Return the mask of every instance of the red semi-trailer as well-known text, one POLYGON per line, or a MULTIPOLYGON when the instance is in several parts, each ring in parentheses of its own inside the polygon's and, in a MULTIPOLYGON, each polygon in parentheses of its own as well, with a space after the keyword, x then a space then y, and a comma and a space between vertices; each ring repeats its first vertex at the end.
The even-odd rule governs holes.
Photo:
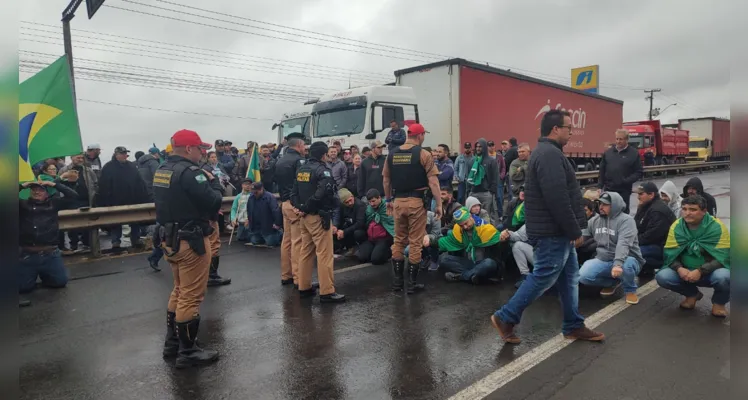
POLYGON ((666 128, 661 125, 660 121, 656 120, 649 120, 645 121, 635 121, 623 123, 625 129, 629 131, 629 145, 638 148, 640 156, 645 165, 678 164, 686 163, 686 157, 689 152, 689 131, 684 129, 666 128))
POLYGON ((595 170, 603 153, 614 141, 616 129, 621 128, 623 119, 623 102, 612 98, 584 92, 565 86, 461 59, 451 59, 444 61, 396 71, 396 85, 413 87, 418 103, 418 119, 430 133, 426 137, 426 146, 435 146, 440 143, 448 144, 454 151, 461 151, 463 142, 475 142, 479 137, 498 142, 514 137, 520 142, 528 142, 533 149, 537 143, 542 116, 551 109, 567 110, 571 115, 573 128, 571 141, 565 146, 564 151, 579 170, 595 170))

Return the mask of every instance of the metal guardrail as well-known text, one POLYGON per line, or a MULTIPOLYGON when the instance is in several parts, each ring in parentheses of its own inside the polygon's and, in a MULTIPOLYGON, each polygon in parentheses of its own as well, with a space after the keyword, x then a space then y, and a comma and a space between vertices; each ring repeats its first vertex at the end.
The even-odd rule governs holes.
MULTIPOLYGON (((155 219, 155 207, 153 203, 135 205, 92 208, 86 211, 78 210, 65 210, 59 212, 59 229, 64 230, 100 228, 112 225, 135 223, 153 223, 155 219)), ((650 173, 674 171, 696 170, 703 171, 731 165, 729 161, 722 161, 718 162, 692 163, 681 164, 650 166, 644 167, 644 173, 650 173)), ((582 180, 597 179, 600 171, 582 171, 576 173, 577 179, 582 180)), ((230 212, 234 197, 223 197, 222 211, 230 212)), ((99 255, 99 249, 92 249, 94 255, 99 255)))

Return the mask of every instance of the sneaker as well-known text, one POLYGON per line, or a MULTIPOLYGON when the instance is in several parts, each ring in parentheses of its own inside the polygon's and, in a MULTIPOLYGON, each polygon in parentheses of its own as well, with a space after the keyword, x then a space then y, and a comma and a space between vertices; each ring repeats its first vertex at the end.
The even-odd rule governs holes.
POLYGON ((567 334, 564 334, 564 338, 568 339, 577 340, 595 341, 597 342, 605 340, 605 335, 602 333, 594 331, 584 326, 581 327, 576 329, 567 334))
POLYGON ((604 288, 600 291, 600 295, 603 297, 608 297, 613 296, 621 285, 621 284, 620 280, 615 286, 611 287, 604 288))
POLYGON ((505 342, 511 344, 519 344, 522 340, 513 332, 514 326, 513 324, 509 324, 502 322, 499 318, 494 315, 490 317, 491 322, 494 327, 498 332, 501 339, 505 342))
POLYGON ((681 309, 691 310, 695 308, 697 302, 703 298, 703 293, 699 292, 698 292, 697 296, 693 297, 686 297, 679 305, 681 309))
POLYGON ((639 298, 637 294, 635 293, 628 293, 625 295, 625 299, 626 303, 633 305, 635 305, 639 303, 639 298))
POLYGON ((461 279, 461 275, 456 273, 450 272, 446 272, 444 276, 447 281, 452 282, 459 282, 461 279))
POLYGON ((85 252, 90 252, 91 250, 90 246, 84 245, 80 245, 78 248, 78 252, 82 253, 85 252))
POLYGON ((429 264, 428 271, 437 271, 438 269, 438 263, 433 261, 429 264))

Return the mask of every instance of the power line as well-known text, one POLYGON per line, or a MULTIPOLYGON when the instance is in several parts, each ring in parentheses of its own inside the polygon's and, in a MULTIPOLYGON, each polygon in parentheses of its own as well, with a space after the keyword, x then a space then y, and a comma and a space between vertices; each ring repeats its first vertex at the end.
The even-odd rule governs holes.
MULTIPOLYGON (((302 32, 369 45, 384 47, 384 50, 361 45, 358 47, 379 51, 384 51, 416 57, 423 59, 432 60, 455 58, 454 56, 450 56, 386 45, 377 44, 369 42, 295 28, 256 20, 244 17, 240 17, 207 9, 184 5, 164 0, 155 0, 163 3, 214 14, 268 25, 290 30, 302 32)), ((200 18, 214 20, 267 31, 317 40, 325 40, 323 39, 289 32, 285 32, 272 29, 215 18, 205 15, 190 13, 185 11, 172 9, 149 4, 145 4, 130 0, 122 0, 125 2, 200 18)), ((568 77, 538 72, 489 61, 477 61, 477 62, 523 72, 527 74, 540 76, 547 80, 568 85, 569 81, 568 77)), ((360 51, 327 46, 317 43, 312 43, 250 32, 235 30, 239 32, 277 39, 337 49, 387 57, 403 59, 402 57, 396 57, 389 54, 376 54, 360 51)), ((134 10, 108 5, 108 7, 185 22, 214 27, 219 29, 234 30, 230 28, 204 24, 194 21, 184 20, 173 17, 149 13, 139 10, 134 10)), ((604 84, 600 83, 601 87, 623 90, 643 90, 643 88, 609 83, 604 84)), ((354 46, 351 44, 328 39, 327 41, 349 46, 354 46)))
MULTIPOLYGON (((106 41, 160 49, 171 50, 175 49, 111 39, 102 38, 101 36, 105 36, 131 40, 141 42, 152 43, 213 53, 235 55, 253 62, 260 62, 250 59, 255 59, 262 60, 266 66, 270 60, 271 65, 278 65, 283 67, 302 68, 305 66, 312 66, 326 73, 335 73, 347 76, 354 73, 361 76, 362 78, 391 79, 391 76, 386 74, 368 71, 352 70, 332 67, 315 64, 295 62, 258 56, 254 56, 240 53, 222 51, 185 45, 117 35, 81 30, 73 30, 77 33, 82 32, 86 33, 82 37, 89 39, 106 41), (90 33, 96 37, 85 36, 90 33), (290 64, 285 66, 283 63, 290 64)), ((28 30, 42 32, 57 35, 53 39, 59 38, 59 32, 46 30, 33 27, 21 26, 22 30, 28 30)), ((28 35, 43 37, 46 36, 26 33, 28 35)), ((38 24, 39 25, 52 28, 52 25, 38 24)), ((24 23, 32 24, 32 22, 20 21, 24 23)))
POLYGON ((78 99, 78 101, 123 107, 165 112, 187 114, 193 115, 226 118, 242 119, 255 120, 276 121, 276 119, 241 116, 224 115, 205 113, 174 110, 140 106, 126 104, 107 102, 95 100, 87 99, 78 99))
MULTIPOLYGON (((348 81, 348 76, 337 76, 322 74, 313 75, 298 73, 302 71, 288 71, 269 67, 265 68, 243 62, 229 61, 223 61, 191 56, 188 58, 179 54, 160 52, 128 47, 77 40, 76 43, 82 43, 97 46, 104 46, 107 48, 102 48, 83 46, 76 44, 76 48, 80 48, 105 52, 139 56, 153 58, 159 58, 167 60, 176 61, 238 69, 251 70, 261 72, 278 74, 310 78, 343 81, 348 81), (131 51, 140 52, 145 54, 134 53, 112 49, 117 48, 131 51), (182 58, 174 58, 162 57, 163 55, 182 58), (206 63, 206 61, 212 62, 214 63, 206 63), (203 61, 198 63, 196 60, 203 61)), ((58 45, 61 44, 42 40, 28 39, 22 36, 29 35, 22 32, 19 40, 38 43, 58 45)), ((370 80, 357 79, 355 81, 370 84, 380 84, 382 83, 370 80)), ((202 55, 207 57, 210 55, 202 55)))

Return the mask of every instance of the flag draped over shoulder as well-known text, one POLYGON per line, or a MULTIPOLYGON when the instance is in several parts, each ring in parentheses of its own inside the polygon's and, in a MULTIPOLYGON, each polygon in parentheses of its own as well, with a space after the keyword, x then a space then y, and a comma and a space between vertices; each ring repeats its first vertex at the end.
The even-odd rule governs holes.
POLYGON ((80 154, 82 150, 79 123, 73 97, 69 66, 66 55, 62 57, 19 85, 19 183, 35 179, 31 166, 45 159, 80 154))
POLYGON ((696 230, 691 230, 682 217, 675 221, 669 231, 664 250, 664 265, 669 266, 678 256, 685 267, 691 270, 700 268, 706 261, 702 249, 722 264, 725 268, 730 269, 730 233, 724 224, 717 218, 706 213, 700 225, 696 230))
POLYGON ((488 247, 499 243, 500 239, 500 233, 492 224, 486 224, 479 226, 474 226, 471 232, 464 232, 459 224, 455 224, 452 230, 445 236, 439 238, 438 242, 439 250, 446 252, 450 252, 465 251, 471 260, 475 262, 475 248, 479 248, 488 247))
POLYGON ((260 156, 258 150, 257 144, 253 144, 252 147, 248 164, 246 178, 250 178, 253 182, 257 182, 261 181, 260 164, 260 156))

